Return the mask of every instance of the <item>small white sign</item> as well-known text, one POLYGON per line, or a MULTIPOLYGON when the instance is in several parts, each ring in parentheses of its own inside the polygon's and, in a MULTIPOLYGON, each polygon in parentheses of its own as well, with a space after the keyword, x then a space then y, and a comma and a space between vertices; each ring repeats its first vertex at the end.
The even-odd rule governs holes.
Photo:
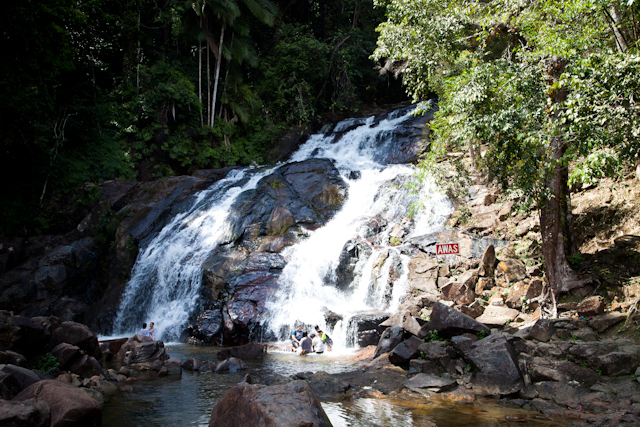
POLYGON ((437 244, 436 247, 436 254, 439 255, 444 255, 459 254, 459 244, 457 243, 448 243, 446 244, 437 244))

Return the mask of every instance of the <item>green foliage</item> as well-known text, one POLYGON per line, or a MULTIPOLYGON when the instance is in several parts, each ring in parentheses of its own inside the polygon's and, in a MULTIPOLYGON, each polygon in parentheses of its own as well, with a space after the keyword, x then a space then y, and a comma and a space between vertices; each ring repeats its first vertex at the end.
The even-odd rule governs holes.
POLYGON ((484 330, 483 330, 476 332, 476 335, 478 338, 480 340, 486 337, 486 334, 484 330))
POLYGON ((60 365, 56 357, 50 353, 48 353, 42 357, 38 363, 37 369, 41 372, 45 374, 49 374, 53 369, 58 368, 60 365))

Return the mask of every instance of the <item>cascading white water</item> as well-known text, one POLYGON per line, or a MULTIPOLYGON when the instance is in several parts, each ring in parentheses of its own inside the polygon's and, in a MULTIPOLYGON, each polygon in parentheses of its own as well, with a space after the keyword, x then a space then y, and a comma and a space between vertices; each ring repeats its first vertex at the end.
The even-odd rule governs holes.
MULTIPOLYGON (((344 345, 349 342, 348 319, 356 313, 373 310, 392 310, 398 306, 407 289, 407 257, 400 248, 388 244, 390 236, 396 225, 406 228, 403 239, 415 235, 421 235, 440 228, 452 209, 447 199, 436 191, 432 183, 426 183, 416 192, 404 185, 413 179, 414 169, 406 165, 383 165, 383 159, 394 147, 394 141, 389 136, 395 128, 409 117, 408 109, 390 115, 379 121, 374 118, 347 120, 336 125, 333 135, 315 134, 291 156, 290 162, 314 158, 331 158, 348 185, 348 197, 340 211, 323 227, 315 231, 309 231, 307 239, 286 249, 283 254, 288 261, 279 279, 279 289, 273 298, 267 302, 267 315, 262 321, 263 327, 283 339, 295 322, 320 325, 331 333, 335 343, 344 345), (335 272, 342 249, 348 241, 366 241, 363 225, 373 218, 382 218, 388 223, 384 231, 368 244, 371 254, 362 254, 357 263, 355 280, 344 290, 335 287, 335 272), (332 328, 325 328, 325 314, 328 309, 344 318, 332 328), (406 220, 411 204, 421 199, 422 209, 410 221, 406 220), (346 131, 338 142, 334 143, 335 133, 346 131)), ((129 283, 124 293, 114 328, 115 334, 130 334, 141 327, 140 322, 154 321, 161 337, 166 340, 177 339, 197 304, 202 278, 202 263, 226 237, 225 223, 231 206, 241 193, 255 188, 260 179, 268 175, 269 170, 253 171, 247 169, 236 171, 197 195, 188 209, 177 215, 140 251, 129 283)))
POLYGON ((114 327, 115 334, 130 335, 141 328, 141 322, 154 322, 159 336, 171 340, 179 336, 192 311, 196 305, 202 279, 201 265, 207 257, 223 239, 226 229, 225 224, 230 207, 238 195, 245 191, 255 188, 260 179, 267 175, 268 171, 254 174, 247 179, 247 170, 231 171, 226 178, 217 182, 208 189, 199 193, 188 210, 175 216, 146 247, 139 253, 126 289, 123 295, 114 327))
MULTIPOLYGON (((284 254, 289 260, 280 277, 280 290, 266 305, 270 316, 262 322, 282 339, 284 331, 291 331, 295 322, 307 325, 319 325, 324 330, 330 332, 334 341, 342 346, 353 342, 354 330, 349 330, 349 319, 356 314, 373 310, 385 310, 392 311, 398 307, 407 289, 407 266, 409 258, 401 253, 400 249, 388 244, 389 233, 408 216, 413 202, 422 201, 422 206, 405 238, 429 233, 442 227, 452 208, 447 198, 436 190, 432 182, 424 183, 414 195, 403 183, 411 180, 416 170, 405 165, 382 165, 378 160, 389 147, 379 143, 380 136, 391 131, 408 116, 404 115, 375 123, 372 117, 363 121, 361 126, 346 133, 337 144, 332 144, 333 135, 314 135, 292 156, 292 160, 301 160, 310 155, 332 159, 349 185, 349 196, 339 213, 325 226, 309 234, 309 238, 299 244, 285 249, 284 254), (365 240, 361 226, 377 216, 388 221, 387 232, 373 247, 371 255, 358 260, 360 275, 347 290, 339 290, 330 279, 338 266, 340 253, 348 241, 365 240), (399 259, 401 276, 394 281, 390 296, 388 295, 389 271, 394 259, 399 259), (343 318, 332 328, 325 323, 327 309, 343 318), (375 265, 381 258, 384 262, 378 269, 380 277, 374 277, 375 265), (348 179, 357 170, 359 179, 348 179)), ((346 129, 358 123, 351 120, 337 125, 338 130, 346 129)))

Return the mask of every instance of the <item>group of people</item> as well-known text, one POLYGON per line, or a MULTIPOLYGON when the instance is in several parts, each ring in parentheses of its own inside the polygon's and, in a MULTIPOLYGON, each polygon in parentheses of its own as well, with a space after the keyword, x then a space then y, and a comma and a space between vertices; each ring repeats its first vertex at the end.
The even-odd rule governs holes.
POLYGON ((150 322, 149 327, 149 329, 147 329, 147 323, 143 323, 143 327, 142 328, 138 333, 140 335, 146 336, 151 338, 155 341, 156 340, 157 330, 154 326, 154 322, 150 322))
POLYGON ((302 326, 298 325, 295 330, 291 334, 291 340, 293 347, 292 351, 296 351, 296 349, 300 349, 300 355, 305 355, 314 352, 321 355, 325 350, 330 351, 333 343, 330 337, 320 329, 318 325, 315 326, 316 333, 311 333, 310 335, 305 331, 302 330, 302 326))

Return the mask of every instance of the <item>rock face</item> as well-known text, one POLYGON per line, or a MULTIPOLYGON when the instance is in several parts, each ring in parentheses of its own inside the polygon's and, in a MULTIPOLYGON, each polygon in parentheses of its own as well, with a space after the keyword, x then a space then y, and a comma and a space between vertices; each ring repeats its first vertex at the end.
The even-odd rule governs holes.
POLYGON ((265 426, 265 427, 297 427, 301 426, 310 427, 329 427, 331 424, 316 395, 305 381, 293 381, 283 385, 263 386, 240 383, 227 392, 212 411, 209 426, 214 427, 265 426))
POLYGON ((43 380, 25 389, 14 398, 12 402, 28 402, 33 405, 34 400, 37 405, 42 402, 48 405, 50 409, 50 423, 51 427, 81 426, 92 427, 100 427, 102 424, 102 413, 99 403, 88 397, 81 389, 64 382, 55 380, 43 380))

